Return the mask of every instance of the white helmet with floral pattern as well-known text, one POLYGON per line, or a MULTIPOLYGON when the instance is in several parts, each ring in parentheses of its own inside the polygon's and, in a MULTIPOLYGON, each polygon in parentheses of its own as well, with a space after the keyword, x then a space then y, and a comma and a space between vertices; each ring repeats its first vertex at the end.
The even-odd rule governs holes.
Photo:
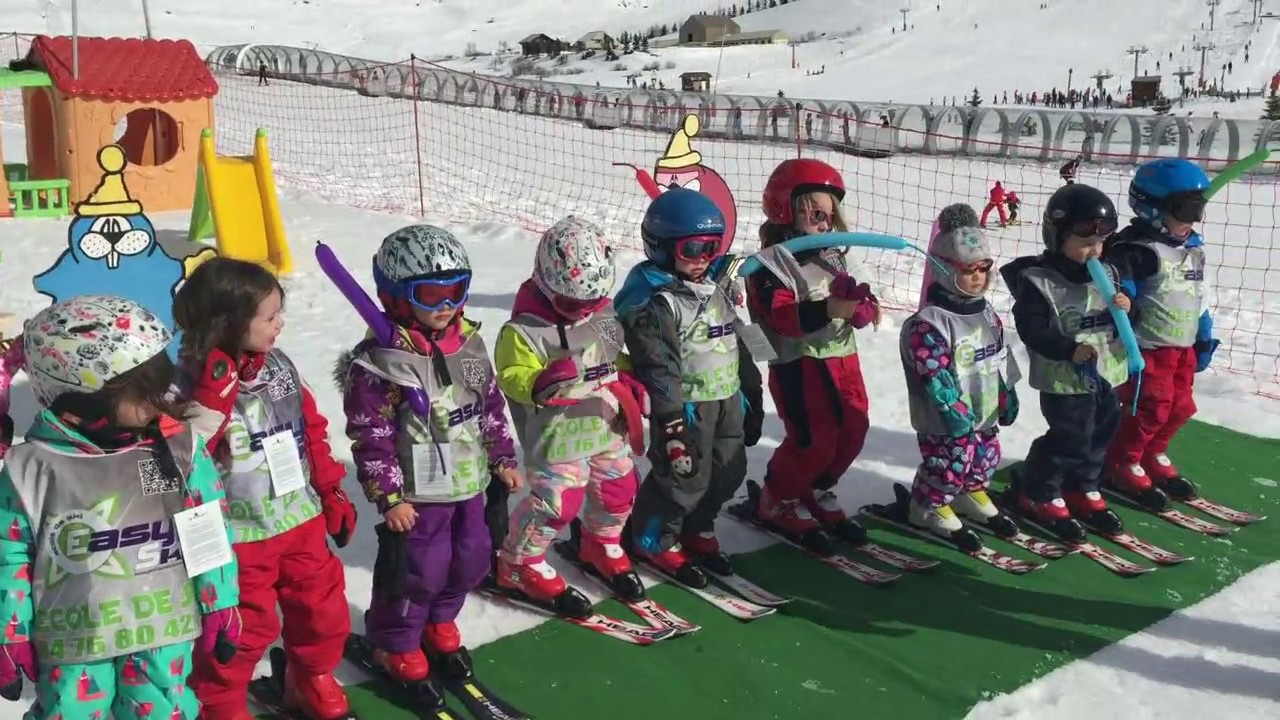
POLYGON ((597 225, 581 217, 570 215, 554 225, 543 234, 536 253, 533 275, 534 283, 550 300, 558 297, 581 301, 591 301, 606 297, 612 292, 616 279, 614 255, 604 231, 597 225))
POLYGON ((44 309, 25 323, 23 337, 26 370, 36 397, 43 405, 48 406, 65 393, 93 393, 102 389, 107 382, 139 366, 165 351, 173 335, 157 316, 129 299, 106 295, 87 295, 70 298, 44 309))

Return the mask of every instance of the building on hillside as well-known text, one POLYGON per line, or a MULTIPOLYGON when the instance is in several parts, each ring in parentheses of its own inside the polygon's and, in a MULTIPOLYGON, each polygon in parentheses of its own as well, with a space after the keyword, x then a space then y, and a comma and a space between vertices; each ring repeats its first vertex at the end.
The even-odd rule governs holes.
POLYGON ((699 14, 690 16, 680 27, 679 34, 679 43, 683 45, 692 44, 706 44, 720 41, 729 36, 741 34, 741 27, 731 18, 720 16, 699 14))
POLYGON ((757 44, 788 44, 791 40, 785 33, 779 30, 763 30, 730 35, 720 40, 708 43, 709 45, 718 46, 722 45, 729 46, 757 44))
POLYGON ((581 51, 586 51, 591 50, 605 52, 613 51, 617 46, 616 41, 604 31, 594 31, 584 34, 574 45, 581 51))
POLYGON ((523 56, 554 55, 562 51, 562 45, 560 41, 542 33, 536 33, 528 36, 520 41, 521 50, 523 56))
POLYGON ((1161 96, 1160 85, 1162 76, 1158 75, 1135 77, 1131 83, 1131 107, 1146 107, 1151 105, 1161 96))
POLYGON ((684 72, 680 75, 682 91, 689 92, 710 92, 710 86, 712 77, 710 73, 697 71, 684 72))

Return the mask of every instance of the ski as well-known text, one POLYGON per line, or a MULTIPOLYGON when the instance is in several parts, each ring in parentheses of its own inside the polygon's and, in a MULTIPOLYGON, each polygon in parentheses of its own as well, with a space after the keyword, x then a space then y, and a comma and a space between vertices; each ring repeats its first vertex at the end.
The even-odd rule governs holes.
POLYGON ((648 582, 652 585, 655 575, 664 580, 696 596, 736 619, 744 621, 751 621, 776 613, 776 608, 756 604, 720 588, 710 584, 705 588, 695 588, 680 582, 675 578, 647 560, 639 560, 637 570, 642 576, 649 575, 648 582))
MULTIPOLYGON (((1155 571, 1157 568, 1140 565, 1088 541, 1076 543, 1066 543, 1067 547, 1077 549, 1081 554, 1112 572, 1123 577, 1135 577, 1155 571)), ((1018 518, 1018 521, 1050 537, 1058 537, 1054 532, 1031 517, 1022 512, 1016 503, 1008 503, 1003 492, 993 496, 998 506, 1018 518)))
MULTIPOLYGON (((461 720, 460 716, 452 712, 447 706, 444 692, 434 672, 424 680, 414 683, 405 683, 391 677, 380 664, 374 661, 372 647, 364 636, 352 632, 346 639, 343 655, 346 659, 371 674, 394 686, 403 694, 409 697, 422 718, 429 720, 461 720)), ((284 654, 280 648, 273 648, 271 652, 271 662, 274 674, 277 661, 275 656, 277 652, 284 654)), ((302 716, 298 716, 300 720, 307 720, 302 716)))
POLYGON ((1080 549, 1037 538, 1021 531, 1012 536, 999 535, 982 523, 966 521, 967 525, 978 531, 1050 560, 1055 560, 1073 554, 1078 554, 1080 549))
POLYGON ((854 545, 855 549, 868 555, 873 558, 896 568, 908 571, 922 571, 931 569, 939 565, 941 561, 918 558, 871 542, 866 542, 860 545, 854 545))
POLYGON ((799 550, 809 556, 863 583, 873 585, 883 585, 900 579, 901 574, 888 572, 851 560, 840 554, 825 556, 799 543, 782 533, 758 521, 749 501, 725 507, 725 511, 730 518, 799 550))
POLYGON ((1203 497, 1197 497, 1182 502, 1188 506, 1219 519, 1239 525, 1246 525, 1266 519, 1266 516, 1254 514, 1234 509, 1203 497))
POLYGON ((675 631, 669 628, 655 628, 651 626, 643 626, 627 622, 596 612, 582 618, 560 614, 553 609, 524 597, 487 583, 477 590, 482 595, 497 602, 525 609, 545 616, 562 620, 570 624, 590 630, 611 638, 638 645, 645 646, 664 640, 674 635, 675 631))
POLYGON ((469 651, 463 646, 450 653, 435 654, 424 644, 423 650, 429 655, 432 675, 440 678, 441 684, 463 705, 474 720, 532 720, 528 714, 516 708, 491 690, 475 676, 473 664, 469 651))
POLYGON ((576 551, 568 541, 557 541, 552 544, 554 550, 593 582, 609 593, 611 597, 621 603, 651 626, 657 628, 671 628, 678 636, 699 631, 701 627, 678 616, 651 598, 646 596, 635 599, 629 599, 616 593, 611 585, 591 565, 580 560, 576 551))
POLYGON ((1011 574, 1024 574, 1044 568, 1047 564, 1024 560, 1001 553, 985 545, 981 545, 976 549, 970 550, 939 536, 910 524, 901 514, 902 508, 898 505, 864 505, 859 513, 898 528, 909 533, 938 545, 957 551, 1011 574))
MULTIPOLYGON (((269 713, 270 720, 309 720, 309 716, 287 705, 284 701, 284 687, 287 659, 285 651, 279 647, 275 647, 270 650, 268 657, 271 669, 271 675, 259 677, 251 681, 248 687, 248 693, 251 700, 269 713)), ((440 720, 461 720, 455 715, 449 714, 444 707, 446 714, 426 716, 440 720)), ((350 711, 340 720, 359 720, 359 716, 350 711)))
POLYGON ((1159 511, 1154 510, 1143 505, 1134 499, 1107 486, 1102 486, 1101 491, 1105 494, 1122 502, 1128 506, 1149 513, 1180 527, 1214 537, 1221 537, 1235 532, 1238 528, 1228 528, 1194 516, 1172 507, 1159 511))
POLYGON ((1090 527, 1091 531, 1128 550, 1160 565, 1176 565, 1191 559, 1192 557, 1180 555, 1156 546, 1127 532, 1115 533, 1104 533, 1097 529, 1090 527))
POLYGON ((716 573, 705 566, 701 567, 711 580, 742 598, 758 605, 769 607, 781 607, 792 602, 791 598, 777 595, 736 574, 725 575, 716 573))

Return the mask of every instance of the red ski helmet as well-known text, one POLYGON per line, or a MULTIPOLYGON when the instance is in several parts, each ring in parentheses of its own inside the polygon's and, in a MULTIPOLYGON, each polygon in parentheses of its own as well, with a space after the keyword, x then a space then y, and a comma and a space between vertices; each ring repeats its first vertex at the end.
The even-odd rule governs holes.
POLYGON ((842 201, 845 194, 845 185, 840 173, 830 165, 816 159, 789 159, 779 164, 767 180, 763 195, 764 211, 769 222, 779 225, 790 225, 793 221, 793 201, 797 196, 816 191, 828 192, 834 195, 837 201, 842 201))

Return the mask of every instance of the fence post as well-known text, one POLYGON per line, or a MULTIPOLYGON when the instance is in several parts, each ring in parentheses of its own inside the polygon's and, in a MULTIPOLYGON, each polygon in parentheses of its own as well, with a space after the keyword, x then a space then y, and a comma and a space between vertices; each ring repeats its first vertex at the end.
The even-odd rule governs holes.
POLYGON ((801 125, 802 107, 800 102, 795 102, 793 108, 793 128, 795 133, 796 143, 797 158, 802 157, 802 144, 801 125))
POLYGON ((421 152, 421 133, 419 111, 419 103, 421 82, 416 69, 416 54, 411 54, 410 61, 414 88, 412 102, 414 122, 415 148, 415 162, 417 170, 420 216, 425 217, 425 198, 421 152))

